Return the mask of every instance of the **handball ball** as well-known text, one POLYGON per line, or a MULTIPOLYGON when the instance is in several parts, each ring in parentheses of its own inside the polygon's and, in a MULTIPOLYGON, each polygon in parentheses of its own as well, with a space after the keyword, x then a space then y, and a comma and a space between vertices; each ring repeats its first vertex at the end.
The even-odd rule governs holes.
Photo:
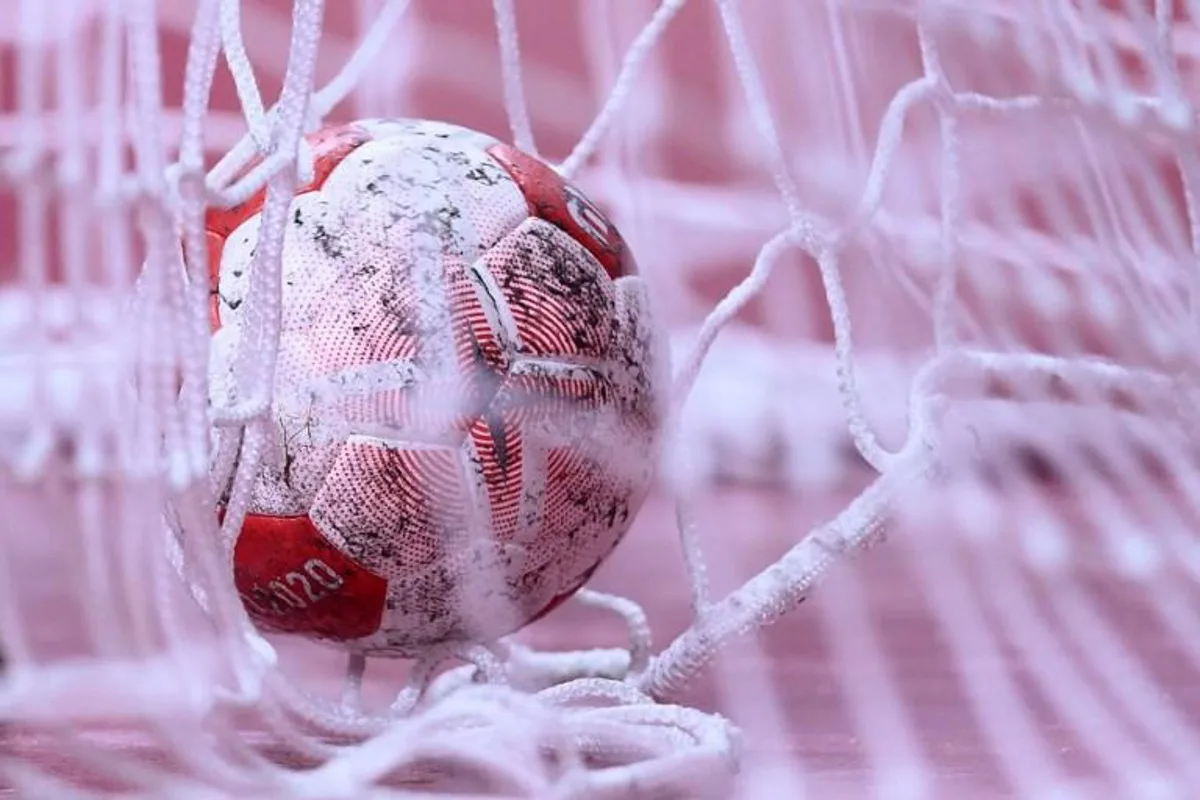
MULTIPOLYGON (((273 433, 233 555, 236 587, 251 618, 263 629, 333 641, 364 653, 410 655, 441 643, 490 640, 517 630, 577 591, 627 531, 652 479, 665 411, 666 353, 632 257, 617 230, 590 201, 541 161, 479 132, 427 120, 369 120, 327 129, 309 138, 315 164, 312 182, 299 188, 287 212, 282 261, 282 322, 271 414, 273 433)), ((233 399, 234 353, 253 346, 243 315, 265 198, 261 192, 237 208, 210 210, 207 217, 214 335, 211 381, 214 403, 233 399)))

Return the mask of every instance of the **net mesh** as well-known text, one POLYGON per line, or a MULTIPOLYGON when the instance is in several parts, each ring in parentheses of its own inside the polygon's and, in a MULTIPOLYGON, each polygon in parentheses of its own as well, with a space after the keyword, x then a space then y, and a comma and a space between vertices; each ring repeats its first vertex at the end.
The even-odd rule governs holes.
POLYGON ((743 3, 732 0, 458 4, 425 2, 19 0, 0 25, 0 648, 0 784, 32 798, 107 795, 356 797, 429 791, 563 797, 1016 794, 1188 796, 1199 783, 1200 709, 1186 689, 1200 670, 1194 389, 1197 295, 1196 5, 1178 0, 743 3), (366 660, 253 630, 233 590, 229 550, 264 452, 280 322, 281 237, 293 191, 312 177, 306 134, 331 121, 397 115, 444 119, 497 134, 555 163, 605 206, 628 239, 663 310, 675 353, 674 419, 660 484, 637 529, 574 606, 501 643, 435 650, 413 662, 366 660), (246 300, 230 401, 209 407, 208 276, 203 220, 206 207, 234 204, 268 187, 246 300), (210 451, 210 427, 238 433, 241 446, 210 451), (218 523, 213 488, 232 482, 229 507, 218 523))

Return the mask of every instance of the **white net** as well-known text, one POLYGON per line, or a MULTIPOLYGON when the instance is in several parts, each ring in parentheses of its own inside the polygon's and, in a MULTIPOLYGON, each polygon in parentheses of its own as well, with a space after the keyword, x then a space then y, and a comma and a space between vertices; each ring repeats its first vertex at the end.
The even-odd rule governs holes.
POLYGON ((1044 795, 1190 797, 1199 784, 1200 708, 1189 688, 1200 676, 1194 379, 1199 238, 1195 112, 1200 9, 1180 0, 977 2, 545 2, 18 0, 0 22, 0 642, 0 786, 29 797, 123 796, 344 797, 429 792, 543 797, 1044 795), (230 549, 244 506, 217 520, 215 485, 252 480, 260 462, 279 330, 283 215, 314 166, 304 136, 326 123, 380 115, 443 119, 493 133, 555 163, 606 207, 634 249, 673 338, 676 412, 660 482, 635 530, 576 602, 504 641, 434 652, 415 663, 361 658, 253 629, 233 589, 230 549), (206 207, 237 204, 265 185, 268 190, 243 318, 256 336, 238 352, 234 402, 210 409, 206 207), (210 425, 242 434, 241 452, 210 465, 210 425))

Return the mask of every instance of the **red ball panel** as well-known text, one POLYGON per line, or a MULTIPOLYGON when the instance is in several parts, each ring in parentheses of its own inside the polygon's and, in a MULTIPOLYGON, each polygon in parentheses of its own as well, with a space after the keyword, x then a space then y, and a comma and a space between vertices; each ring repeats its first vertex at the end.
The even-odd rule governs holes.
MULTIPOLYGON (((214 331, 220 327, 218 294, 222 251, 226 237, 248 219, 261 212, 266 196, 266 188, 263 187, 242 204, 229 208, 210 208, 206 215, 206 228, 208 235, 210 282, 211 291, 210 314, 214 331)), ((354 124, 327 128, 306 137, 313 152, 314 170, 313 180, 295 190, 296 195, 320 190, 331 173, 351 152, 372 139, 370 133, 354 124)), ((243 170, 243 175, 262 161, 258 157, 243 170)))
POLYGON ((358 565, 326 540, 308 517, 276 517, 248 513, 233 551, 235 585, 251 618, 261 628, 280 632, 306 634, 337 640, 346 640, 367 636, 378 630, 385 606, 388 584, 384 578, 358 565))
POLYGON ((637 268, 631 252, 616 228, 598 208, 580 191, 569 183, 549 165, 511 146, 501 143, 490 147, 487 152, 507 170, 528 200, 531 215, 550 222, 564 231, 584 247, 597 259, 612 279, 637 274, 637 268))

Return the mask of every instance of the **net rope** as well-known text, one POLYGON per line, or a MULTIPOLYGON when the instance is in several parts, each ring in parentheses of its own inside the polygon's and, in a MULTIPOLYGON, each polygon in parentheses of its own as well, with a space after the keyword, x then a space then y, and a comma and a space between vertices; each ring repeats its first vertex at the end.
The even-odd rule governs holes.
MULTIPOLYGON (((164 105, 161 5, 153 0, 22 0, 4 45, 13 51, 14 104, 0 119, 0 174, 13 211, 13 272, 1 266, 0 363, 4 380, 0 618, 6 672, 0 688, 0 777, 27 796, 204 796, 385 797, 461 770, 514 797, 730 796, 739 770, 745 796, 798 796, 816 779, 799 760, 747 755, 734 720, 684 704, 688 684, 708 670, 769 730, 772 701, 728 656, 801 604, 819 582, 828 592, 814 608, 828 637, 880 794, 925 797, 936 782, 865 607, 868 585, 853 569, 825 582, 831 568, 885 537, 902 553, 961 674, 967 702, 1007 784, 1022 797, 1077 789, 1003 656, 1015 647, 1039 693, 1113 782, 1132 796, 1182 796, 1199 784, 1197 720, 1169 697, 1086 585, 1093 572, 1118 577, 1182 648, 1178 669, 1200 669, 1194 401, 1200 219, 1196 213, 1195 64, 1200 47, 1193 4, 1157 2, 906 3, 884 12, 865 2, 815 3, 786 26, 798 38, 816 18, 826 39, 801 77, 828 70, 843 82, 822 139, 799 155, 785 131, 791 113, 753 41, 767 34, 747 2, 665 0, 643 14, 592 121, 558 167, 613 202, 627 157, 613 142, 642 85, 651 96, 668 81, 655 57, 691 6, 711 11, 742 112, 729 113, 731 160, 748 151, 761 180, 716 192, 647 174, 638 183, 670 209, 674 191, 688 198, 671 233, 720 223, 721 191, 753 222, 750 268, 694 327, 677 326, 671 448, 664 468, 692 593, 691 625, 655 652, 645 611, 631 599, 585 590, 577 600, 619 619, 629 647, 547 653, 515 641, 430 652, 380 712, 362 704, 363 659, 351 657, 336 698, 289 678, 276 647, 253 629, 232 589, 230 542, 241 526, 266 443, 279 332, 282 237, 291 195, 314 171, 304 138, 358 89, 370 97, 370 71, 417 10, 406 0, 365 4, 360 41, 327 83, 316 78, 328 3, 294 0, 279 99, 264 100, 246 34, 252 3, 196 0, 178 113, 164 105), (859 493, 731 591, 718 593, 697 498, 719 469, 756 476, 773 452, 800 453, 782 469, 785 483, 812 487, 840 469, 802 463, 813 439, 838 443, 841 432, 873 476, 859 493), (235 402, 210 409, 204 208, 241 202, 268 187, 244 317, 249 345, 238 352, 235 402), (890 92, 872 146, 856 111, 846 27, 886 12, 909 25, 921 74, 890 92), (829 340, 803 343, 740 328, 736 322, 798 263, 815 277, 827 308, 829 340), (872 284, 923 314, 928 339, 902 352, 859 351, 859 298, 872 284), (223 140, 224 157, 205 169, 218 120, 209 100, 222 58, 233 81, 246 133, 223 140), (1019 52, 1020 72, 1005 83, 964 51, 1019 52), (48 597, 63 604, 68 630, 40 631, 34 615, 48 597), (234 485, 223 521, 214 520, 215 486, 234 485), (788 421, 788 411, 823 391, 810 418, 788 421), (1036 143, 1050 155, 1017 165, 1014 151, 1036 143), (881 425, 868 396, 892 403, 881 425), (31 569, 47 576, 41 588, 19 577, 31 569), (210 424, 219 428, 210 471, 210 424), (829 157, 828 175, 807 164, 829 157)), ((502 98, 513 142, 538 153, 515 2, 494 0, 502 98)), ((863 325, 886 342, 888 320, 863 325)))

